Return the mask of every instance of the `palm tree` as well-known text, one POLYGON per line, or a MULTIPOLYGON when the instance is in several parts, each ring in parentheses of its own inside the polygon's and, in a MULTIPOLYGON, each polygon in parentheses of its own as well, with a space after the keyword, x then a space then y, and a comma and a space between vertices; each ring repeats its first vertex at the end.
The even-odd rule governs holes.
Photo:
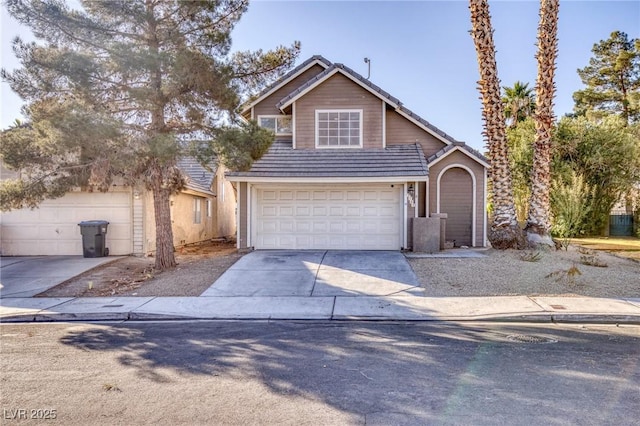
POLYGON ((489 156, 491 164, 490 172, 492 183, 494 211, 488 237, 493 247, 498 249, 517 248, 521 245, 522 233, 517 223, 509 164, 503 104, 500 95, 500 83, 498 78, 492 27, 488 4, 487 0, 470 0, 471 21, 472 27, 471 33, 476 49, 480 75, 479 88, 483 105, 482 115, 484 123, 484 134, 489 150, 489 156))
POLYGON ((559 0, 541 0, 540 11, 540 20, 538 30, 538 51, 536 56, 538 64, 538 72, 536 86, 536 112, 534 116, 536 129, 533 164, 531 179, 531 194, 529 202, 529 212, 525 230, 530 243, 536 245, 544 244, 554 246, 549 233, 550 227, 550 168, 551 146, 551 132, 554 121, 553 110, 553 101, 555 93, 554 77, 555 73, 558 41, 557 37, 559 0))
POLYGON ((533 88, 528 88, 529 84, 518 81, 516 81, 513 87, 503 86, 504 94, 502 101, 504 105, 504 111, 509 127, 515 127, 517 123, 523 121, 528 117, 532 116, 535 110, 535 96, 533 88))

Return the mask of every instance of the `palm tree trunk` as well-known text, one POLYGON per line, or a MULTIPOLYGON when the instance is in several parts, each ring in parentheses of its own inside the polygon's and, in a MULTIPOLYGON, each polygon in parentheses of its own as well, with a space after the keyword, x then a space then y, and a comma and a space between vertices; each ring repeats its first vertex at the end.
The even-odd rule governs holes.
POLYGON ((489 7, 487 0, 470 0, 470 5, 472 29, 471 33, 475 44, 480 73, 479 88, 483 105, 482 113, 484 124, 484 135, 488 145, 491 164, 490 175, 492 181, 494 210, 492 222, 489 230, 488 237, 493 247, 498 249, 519 248, 522 243, 522 233, 517 223, 508 156, 508 149, 506 137, 504 107, 501 99, 500 84, 498 77, 489 7))
POLYGON ((536 89, 536 112, 534 116, 536 129, 531 180, 531 192, 528 217, 525 229, 529 243, 535 246, 543 244, 544 245, 554 246, 550 236, 550 184, 551 134, 554 120, 553 111, 553 103, 555 92, 554 74, 557 51, 557 32, 559 0, 541 0, 540 13, 540 20, 538 30, 538 50, 537 54, 538 70, 536 89))

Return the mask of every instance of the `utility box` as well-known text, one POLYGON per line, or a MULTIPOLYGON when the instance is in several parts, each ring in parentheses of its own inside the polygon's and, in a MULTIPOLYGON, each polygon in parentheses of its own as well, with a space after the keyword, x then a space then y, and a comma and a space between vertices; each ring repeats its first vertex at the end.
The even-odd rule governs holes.
POLYGON ((103 257, 108 256, 109 250, 106 246, 106 235, 109 222, 102 220, 94 220, 90 221, 83 221, 79 223, 82 236, 83 246, 83 257, 88 258, 103 257))

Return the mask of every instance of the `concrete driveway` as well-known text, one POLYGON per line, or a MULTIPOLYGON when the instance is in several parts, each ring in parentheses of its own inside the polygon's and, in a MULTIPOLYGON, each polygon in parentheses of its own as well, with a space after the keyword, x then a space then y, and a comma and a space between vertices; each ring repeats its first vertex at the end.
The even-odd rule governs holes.
POLYGON ((0 257, 0 298, 31 297, 98 266, 119 259, 120 257, 85 258, 81 256, 24 256, 20 257, 0 257))
POLYGON ((230 268, 208 289, 200 296, 378 296, 403 295, 424 296, 424 291, 420 286, 416 276, 402 253, 393 251, 275 251, 257 251, 247 254, 230 268))

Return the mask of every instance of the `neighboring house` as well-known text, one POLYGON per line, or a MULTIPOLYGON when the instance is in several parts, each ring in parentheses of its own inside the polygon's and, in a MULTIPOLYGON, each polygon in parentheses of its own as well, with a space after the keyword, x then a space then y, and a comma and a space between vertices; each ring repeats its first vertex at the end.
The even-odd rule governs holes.
POLYGON ((228 172, 226 176, 237 185, 238 207, 238 247, 261 249, 351 249, 397 250, 412 248, 412 217, 429 217, 433 213, 448 213, 446 240, 455 241, 456 246, 486 246, 486 192, 487 160, 480 154, 437 128, 404 107, 400 101, 344 65, 332 63, 320 56, 314 56, 290 72, 241 108, 244 119, 256 119, 260 125, 273 129, 277 138, 266 155, 255 163, 248 172, 228 172))
MULTIPOLYGON (((82 255, 82 239, 78 223, 87 220, 105 220, 109 222, 106 240, 110 255, 146 255, 155 251, 155 220, 152 195, 150 191, 115 183, 108 192, 88 192, 77 189, 58 199, 46 200, 36 209, 24 209, 1 213, 0 219, 0 254, 6 256, 29 255, 82 255)), ((179 160, 178 165, 186 180, 186 188, 171 197, 171 212, 175 247, 222 237, 233 237, 235 233, 235 210, 236 202, 233 187, 224 177, 224 168, 213 165, 209 171, 193 159, 186 158, 179 160)), ((11 172, 2 168, 2 178, 15 177, 11 172)))

